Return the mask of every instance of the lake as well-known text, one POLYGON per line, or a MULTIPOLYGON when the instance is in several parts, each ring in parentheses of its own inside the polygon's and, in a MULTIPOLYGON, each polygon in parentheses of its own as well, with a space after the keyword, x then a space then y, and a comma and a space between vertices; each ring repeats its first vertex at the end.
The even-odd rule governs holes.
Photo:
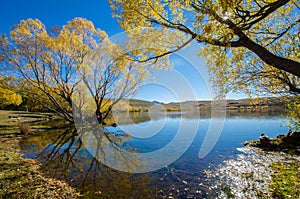
POLYGON ((43 168, 48 175, 68 182, 84 192, 86 198, 215 198, 221 195, 220 179, 213 177, 212 173, 217 170, 227 161, 236 159, 245 152, 241 150, 243 142, 247 140, 258 139, 260 134, 264 133, 270 137, 275 137, 279 134, 285 134, 289 131, 286 126, 287 122, 280 113, 254 112, 228 112, 224 121, 220 118, 211 118, 209 114, 200 115, 189 113, 175 113, 151 115, 144 113, 118 114, 118 126, 95 130, 88 129, 52 129, 39 135, 24 138, 21 143, 21 152, 25 158, 36 158, 42 162, 43 168), (214 125, 219 125, 222 130, 214 135, 215 131, 207 131, 217 129, 214 125), (202 152, 199 152, 202 146, 202 152))

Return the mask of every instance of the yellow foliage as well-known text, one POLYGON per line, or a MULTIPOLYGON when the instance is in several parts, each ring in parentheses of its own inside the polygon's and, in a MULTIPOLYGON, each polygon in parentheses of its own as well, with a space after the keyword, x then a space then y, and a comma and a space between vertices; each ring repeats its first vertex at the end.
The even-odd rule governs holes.
POLYGON ((134 56, 142 60, 147 60, 152 57, 159 57, 157 64, 161 67, 168 65, 169 61, 168 55, 176 49, 180 47, 192 37, 196 41, 207 44, 200 49, 200 55, 204 56, 212 75, 212 80, 217 87, 221 87, 225 92, 236 91, 243 91, 250 95, 258 93, 291 93, 291 86, 300 87, 299 72, 290 69, 280 61, 275 62, 274 58, 278 57, 297 62, 299 68, 300 57, 299 52, 299 1, 295 0, 288 1, 272 0, 214 0, 199 1, 181 0, 168 1, 162 0, 109 0, 114 14, 122 28, 129 31, 129 36, 133 41, 129 48, 134 56), (275 54, 272 59, 261 51, 275 54), (259 51, 252 47, 259 47, 259 51))
POLYGON ((16 94, 15 92, 8 89, 6 89, 0 88, 0 106, 3 107, 4 107, 8 105, 14 105, 18 106, 22 103, 22 99, 21 94, 20 96, 17 92, 16 94))
POLYGON ((60 29, 47 31, 43 23, 36 19, 29 19, 20 21, 13 29, 10 33, 13 48, 8 50, 9 57, 8 61, 18 75, 23 78, 28 86, 23 89, 48 109, 57 113, 69 121, 73 122, 73 107, 79 108, 83 112, 89 114, 93 114, 97 111, 97 116, 101 118, 99 115, 107 112, 117 103, 119 99, 135 92, 138 84, 143 81, 147 72, 146 69, 129 59, 123 51, 122 47, 111 42, 104 31, 95 28, 93 23, 83 18, 74 18, 60 29))

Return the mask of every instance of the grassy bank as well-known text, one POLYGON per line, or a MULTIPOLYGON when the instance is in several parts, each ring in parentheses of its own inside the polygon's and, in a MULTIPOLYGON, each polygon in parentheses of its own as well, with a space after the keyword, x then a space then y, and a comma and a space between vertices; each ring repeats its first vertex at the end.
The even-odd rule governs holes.
POLYGON ((270 185, 270 189, 272 193, 272 197, 281 199, 288 198, 300 198, 300 162, 298 161, 293 161, 289 162, 277 162, 272 164, 271 166, 274 173, 272 176, 272 181, 270 185))
MULTIPOLYGON (((286 198, 300 198, 300 161, 295 159, 296 160, 285 161, 281 161, 275 162, 271 164, 271 168, 273 172, 272 177, 272 181, 269 186, 272 197, 273 198, 285 199, 286 198)), ((290 133, 286 135, 279 135, 275 138, 255 140, 248 141, 243 143, 245 146, 249 146, 261 148, 265 151, 271 151, 284 152, 288 154, 300 156, 300 132, 293 132, 295 133, 290 133)))
MULTIPOLYGON (((27 124, 19 119, 15 119, 22 113, 19 112, 0 111, 0 143, 1 141, 0 150, 0 198, 78 198, 79 196, 78 192, 69 186, 67 183, 50 178, 44 176, 40 169, 40 164, 33 160, 29 159, 23 159, 20 154, 19 141, 28 133, 36 132, 42 129, 36 129, 33 131, 27 128, 27 132, 21 132, 22 127, 19 123, 27 124)), ((32 118, 27 113, 26 122, 33 122, 40 119, 36 114, 32 118)))

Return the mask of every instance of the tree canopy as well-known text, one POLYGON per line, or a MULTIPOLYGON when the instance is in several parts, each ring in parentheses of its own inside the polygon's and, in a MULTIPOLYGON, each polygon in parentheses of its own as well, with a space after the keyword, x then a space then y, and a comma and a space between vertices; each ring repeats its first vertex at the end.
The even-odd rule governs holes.
POLYGON ((10 69, 13 73, 12 74, 22 79, 23 83, 21 90, 39 102, 49 110, 56 113, 70 122, 74 121, 73 114, 75 108, 78 113, 91 115, 96 114, 100 124, 116 103, 122 98, 134 93, 138 84, 143 80, 146 71, 125 57, 120 47, 110 41, 107 35, 104 31, 95 28, 92 22, 82 18, 75 18, 61 28, 57 27, 47 30, 43 23, 37 19, 29 19, 20 21, 13 29, 10 33, 11 43, 7 37, 2 36, 1 43, 1 56, 5 62, 6 69, 10 69))
POLYGON ((164 48, 152 47, 143 52, 148 54, 140 61, 165 57, 183 47, 193 40, 201 43, 200 55, 204 55, 212 74, 212 80, 218 85, 224 87, 225 92, 234 91, 243 91, 247 93, 262 92, 281 94, 300 93, 299 84, 300 70, 299 27, 300 19, 299 14, 300 10, 299 1, 295 0, 183 0, 156 0, 110 0, 111 6, 115 16, 118 20, 121 27, 128 31, 134 29, 142 34, 135 33, 143 39, 145 32, 145 28, 154 27, 157 31, 157 37, 148 39, 148 45, 152 46, 155 39, 164 43, 164 48), (178 37, 170 36, 170 32, 178 37))

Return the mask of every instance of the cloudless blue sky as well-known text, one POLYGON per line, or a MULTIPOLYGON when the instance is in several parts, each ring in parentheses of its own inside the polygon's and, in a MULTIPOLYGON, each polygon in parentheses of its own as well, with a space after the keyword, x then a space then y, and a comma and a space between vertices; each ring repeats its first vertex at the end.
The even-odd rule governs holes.
POLYGON ((61 26, 65 24, 70 20, 76 17, 83 17, 89 20, 93 21, 96 27, 106 31, 108 35, 116 34, 122 31, 119 27, 116 20, 112 18, 109 2, 106 0, 42 0, 7 0, 1 2, 0 15, 0 33, 8 33, 10 29, 13 24, 17 24, 21 19, 33 18, 37 18, 45 24, 48 29, 56 25, 61 26))
MULTIPOLYGON (((8 34, 14 24, 17 24, 20 20, 30 18, 36 18, 43 22, 48 30, 49 29, 54 26, 62 26, 75 17, 82 17, 92 21, 94 23, 95 27, 104 30, 109 36, 113 36, 123 31, 118 25, 116 19, 112 17, 110 6, 107 0, 52 0, 48 1, 44 0, 7 0, 1 2, 0 15, 0 33, 8 34)), ((174 55, 171 57, 175 67, 171 73, 163 71, 155 71, 153 75, 157 76, 157 80, 147 82, 143 88, 133 97, 151 101, 156 100, 165 102, 193 100, 212 99, 207 88, 206 82, 193 66, 179 56, 174 55), (180 80, 188 83, 186 84, 181 82, 176 78, 184 78, 180 80)), ((241 98, 245 95, 235 95, 231 94, 227 98, 241 98)), ((204 65, 204 60, 203 59, 198 63, 204 65)))

